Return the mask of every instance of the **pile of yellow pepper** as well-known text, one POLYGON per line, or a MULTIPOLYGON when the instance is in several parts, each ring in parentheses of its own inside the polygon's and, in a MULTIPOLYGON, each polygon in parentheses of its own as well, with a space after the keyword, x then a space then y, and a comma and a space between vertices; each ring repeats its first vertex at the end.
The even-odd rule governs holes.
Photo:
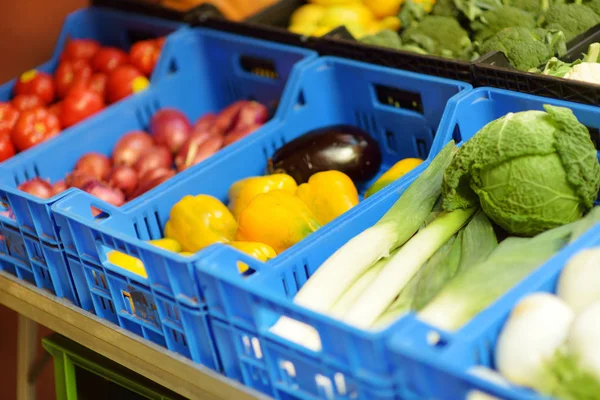
POLYGON ((367 35, 375 34, 384 29, 399 30, 401 24, 398 15, 401 6, 404 0, 309 0, 309 4, 300 7, 291 15, 289 31, 308 36, 321 36, 342 25, 357 39, 367 35))
MULTIPOLYGON (((348 176, 339 171, 325 171, 313 175, 308 182, 298 186, 291 176, 284 174, 277 174, 248 178, 238 181, 230 187, 228 207, 214 197, 207 195, 186 196, 173 206, 165 230, 165 236, 178 242, 183 252, 194 253, 215 243, 227 244, 262 261, 269 260, 356 205, 359 200, 356 187, 348 176)), ((240 267, 242 273, 247 266, 240 267)))
MULTIPOLYGON (((286 174, 276 174, 245 178, 230 186, 228 207, 215 197, 203 194, 185 196, 172 207, 169 219, 165 227, 165 238, 147 242, 153 245, 188 257, 215 243, 227 244, 263 262, 268 261, 358 204, 359 198, 357 190, 351 179, 344 173, 333 170, 316 173, 309 178, 308 182, 298 185, 292 177, 286 174)), ((366 192, 365 199, 387 186, 422 163, 422 159, 408 158, 398 162, 378 179, 366 192)), ((140 276, 147 277, 143 261, 119 251, 110 251, 107 255, 108 261, 140 276)), ((239 272, 245 272, 249 267, 243 263, 238 263, 239 272)))

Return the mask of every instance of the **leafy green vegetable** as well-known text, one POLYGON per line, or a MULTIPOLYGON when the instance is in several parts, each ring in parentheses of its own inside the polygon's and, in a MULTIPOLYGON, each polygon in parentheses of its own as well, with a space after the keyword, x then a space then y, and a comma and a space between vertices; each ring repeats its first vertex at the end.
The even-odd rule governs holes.
POLYGON ((425 9, 423 4, 415 2, 411 0, 406 0, 403 4, 398 16, 401 22, 401 26, 406 29, 407 28, 417 25, 422 19, 428 15, 428 13, 425 9))
POLYGON ((600 15, 600 0, 592 0, 590 1, 585 3, 586 6, 590 8, 593 12, 599 15, 600 15))
POLYGON ((455 19, 449 17, 435 16, 430 15, 424 18, 415 26, 411 26, 404 31, 401 36, 402 42, 406 45, 416 46, 422 49, 429 54, 435 55, 447 58, 451 58, 467 60, 470 59, 472 51, 472 44, 467 33, 455 19))
POLYGON ((563 32, 567 41, 569 41, 587 30, 600 23, 600 16, 594 12, 588 7, 584 5, 572 3, 573 4, 560 4, 552 6, 547 10, 542 19, 541 24, 542 28, 559 30, 563 32))
POLYGON ((456 6, 454 0, 437 0, 432 10, 431 14, 433 15, 449 17, 453 18, 458 20, 461 14, 459 9, 456 6))
POLYGON ((399 35, 394 31, 388 29, 380 31, 376 34, 364 36, 359 40, 366 44, 378 46, 385 47, 397 50, 402 50, 402 42, 399 35))
POLYGON ((480 203, 487 216, 512 235, 531 236, 549 229, 578 220, 586 210, 591 208, 600 188, 600 171, 595 148, 590 138, 587 128, 578 122, 572 111, 566 108, 544 105, 546 112, 534 111, 511 113, 486 125, 470 140, 463 145, 447 170, 444 179, 444 210, 466 209, 480 203))
POLYGON ((510 237, 501 242, 486 260, 462 271, 443 288, 439 293, 419 314, 419 318, 437 327, 447 330, 455 330, 460 328, 530 273, 542 264, 567 244, 573 228, 572 223, 549 231, 532 238, 522 238, 510 237))
MULTIPOLYGON (((545 12, 550 6, 550 0, 513 0, 508 3, 509 5, 523 10, 532 13, 537 14, 545 12)), ((562 3, 565 1, 557 1, 554 3, 562 3)))
POLYGON ((564 351, 558 351, 549 366, 548 376, 552 377, 554 389, 551 393, 546 393, 562 400, 596 400, 600 399, 600 381, 593 375, 587 371, 581 368, 579 361, 576 357, 564 351))
POLYGON ((469 21, 473 21, 481 14, 486 11, 495 9, 503 6, 502 0, 454 0, 456 6, 463 14, 469 21))
MULTIPOLYGON (((576 60, 571 63, 564 62, 554 57, 550 59, 544 68, 541 72, 543 74, 558 77, 564 77, 568 79, 574 79, 573 75, 577 75, 586 65, 584 64, 595 64, 600 62, 600 43, 594 43, 589 46, 587 54, 581 59, 576 60)), ((595 76, 585 77, 585 80, 593 83, 597 80, 595 76)))
POLYGON ((559 31, 549 31, 541 29, 532 29, 520 27, 510 27, 502 30, 481 44, 478 51, 482 54, 494 51, 502 52, 516 69, 527 71, 545 63, 552 57, 557 54, 562 57, 566 52, 566 44, 564 35, 559 31))
POLYGON ((533 15, 516 7, 505 6, 486 11, 481 14, 478 19, 472 22, 470 26, 474 34, 474 39, 480 42, 482 42, 493 36, 498 32, 506 28, 513 27, 536 28, 536 21, 533 15))

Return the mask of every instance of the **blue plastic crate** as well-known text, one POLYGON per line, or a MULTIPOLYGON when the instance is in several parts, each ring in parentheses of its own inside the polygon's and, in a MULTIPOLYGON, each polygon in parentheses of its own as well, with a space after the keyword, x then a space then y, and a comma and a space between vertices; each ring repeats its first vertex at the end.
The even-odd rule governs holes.
MULTIPOLYGON (((448 101, 452 96, 470 89, 469 84, 334 58, 321 58, 300 70, 288 87, 280 103, 281 122, 264 129, 263 134, 251 136, 245 143, 236 148, 227 148, 201 165, 191 173, 172 180, 168 187, 130 208, 103 207, 98 201, 82 192, 53 205, 53 211, 61 228, 61 235, 69 255, 75 249, 79 258, 102 269, 109 280, 121 275, 131 282, 143 285, 157 297, 164 296, 191 307, 208 306, 209 315, 220 322, 221 331, 240 332, 256 332, 251 326, 232 326, 230 315, 218 289, 219 278, 205 274, 195 285, 192 273, 192 264, 208 256, 208 252, 201 252, 190 258, 184 258, 149 245, 144 240, 159 238, 173 205, 186 195, 204 193, 226 201, 229 187, 239 179, 264 174, 269 157, 283 144, 313 129, 329 125, 344 123, 357 125, 365 129, 380 142, 384 156, 381 173, 400 159, 407 157, 427 157, 436 130, 448 101), (106 252, 113 249, 123 251, 140 259, 146 267, 148 279, 142 279, 106 262, 106 252), (91 206, 100 208, 111 216, 96 222, 89 211, 91 206)), ((268 370, 262 359, 255 370, 242 373, 237 358, 237 351, 231 351, 228 344, 236 342, 236 346, 244 346, 234 339, 218 337, 222 363, 226 373, 259 390, 268 391, 271 385, 263 383, 262 374, 268 370)), ((378 194, 363 202, 357 209, 371 208, 378 194)), ((121 291, 111 292, 113 299, 122 295, 121 291)), ((284 258, 286 253, 295 251, 291 248, 279 257, 284 258)), ((358 189, 365 190, 366 184, 358 189)))
MULTIPOLYGON (((147 130, 151 118, 154 112, 163 107, 174 107, 181 110, 193 121, 209 111, 218 111, 236 100, 251 98, 267 103, 278 100, 295 65, 316 56, 314 52, 207 30, 181 30, 172 36, 163 51, 163 59, 156 72, 163 78, 144 92, 133 96, 99 115, 84 122, 55 138, 15 157, 0 166, 0 211, 12 211, 16 219, 0 216, 1 227, 9 226, 25 235, 35 236, 44 245, 59 247, 66 246, 72 256, 79 256, 71 240, 63 243, 49 208, 59 199, 80 191, 72 189, 46 200, 35 197, 17 189, 18 184, 37 176, 54 181, 64 178, 83 154, 92 151, 110 155, 115 144, 126 133, 133 130, 147 130), (270 62, 277 73, 277 77, 265 77, 252 70, 245 70, 242 64, 245 58, 270 62)), ((78 302, 76 290, 69 280, 54 280, 54 293, 65 297, 87 309, 92 308, 88 302, 78 302)), ((124 205, 123 210, 144 202, 152 194, 148 193, 124 205)), ((63 268, 48 259, 39 258, 50 270, 63 268)), ((35 255, 26 252, 20 260, 26 262, 35 255)), ((163 190, 164 184, 154 189, 155 195, 163 190)), ((237 147, 238 142, 228 147, 237 147)), ((70 236, 66 232, 63 239, 70 236)))
MULTIPOLYGON (((413 315, 397 321, 386 330, 374 333, 359 330, 296 305, 290 300, 326 258, 352 237, 377 221, 425 166, 423 166, 385 190, 372 202, 367 202, 305 240, 303 244, 269 264, 262 265, 227 248, 197 263, 198 283, 212 279, 210 290, 205 289, 210 314, 222 310, 218 317, 224 319, 234 331, 241 329, 248 331, 259 353, 254 352, 253 363, 259 363, 269 370, 276 397, 285 398, 291 394, 297 398, 307 399, 317 397, 343 399, 349 396, 347 387, 353 386, 351 398, 388 398, 413 399, 434 398, 455 399, 464 398, 465 392, 458 391, 470 388, 471 383, 482 381, 467 375, 459 378, 451 373, 454 369, 439 361, 443 357, 454 366, 472 367, 477 361, 489 366, 491 346, 503 321, 498 312, 507 310, 506 303, 500 301, 482 313, 455 336, 437 330, 441 339, 435 347, 427 345, 427 334, 433 329, 416 321, 413 315), (285 316, 317 328, 324 349, 314 353, 267 331, 280 316, 285 316), (260 271, 251 286, 236 278, 232 272, 239 260, 260 271), (392 337, 406 345, 392 354, 388 345, 392 337), (371 391, 375 389, 383 391, 379 396, 371 391), (469 346, 474 338, 478 340, 475 346, 469 346)), ((477 89, 455 97, 440 125, 432 153, 437 151, 452 138, 460 141, 473 135, 488 122, 510 112, 541 108, 546 103, 571 107, 581 122, 592 128, 600 127, 599 108, 497 90, 477 89)), ((242 374, 249 364, 248 354, 237 352, 242 374)), ((492 387, 492 392, 504 398, 505 392, 492 387)), ((483 383, 481 388, 488 393, 490 388, 483 383)))
MULTIPOLYGON (((183 27, 181 23, 101 8, 89 7, 70 14, 65 20, 51 59, 35 68, 52 74, 58 66, 61 53, 68 40, 85 38, 98 40, 104 45, 116 46, 126 50, 136 41, 148 38, 167 35, 183 27)), ((59 244, 53 227, 48 206, 62 195, 46 201, 23 197, 21 192, 13 190, 12 195, 0 188, 0 211, 4 211, 14 205, 16 221, 0 214, 0 235, 10 236, 13 247, 25 248, 27 234, 34 237, 29 240, 38 240, 38 246, 50 245, 50 254, 59 244)), ((54 283, 41 274, 35 273, 35 268, 29 260, 36 255, 25 252, 5 252, 0 244, 0 257, 13 257, 19 260, 8 271, 17 271, 16 276, 35 276, 34 283, 46 288, 61 297, 65 297, 78 304, 77 299, 71 287, 65 281, 66 287, 60 287, 58 277, 54 278, 54 283)), ((26 156, 31 150, 16 156, 0 165, 15 168, 23 167, 19 175, 14 175, 10 172, 2 173, 0 179, 0 185, 14 188, 24 180, 39 175, 38 165, 32 165, 31 156, 26 156)), ((0 101, 10 101, 13 96, 13 91, 17 78, 0 85, 0 101)), ((40 271, 55 272, 50 264, 55 261, 48 261, 43 257, 39 259, 41 264, 40 271)), ((71 128, 63 131, 62 135, 70 137, 79 128, 71 128)), ((154 73, 152 81, 157 81, 162 74, 154 73)), ((51 259, 61 259, 52 255, 51 259)), ((48 173, 47 168, 42 173, 48 173)))
MULTIPOLYGON (((460 398, 459 394, 470 388, 477 387, 483 381, 466 373, 474 364, 494 368, 493 353, 497 338, 511 310, 521 298, 535 291, 554 292, 558 277, 569 257, 583 248, 600 244, 600 226, 597 226, 560 252, 458 331, 451 333, 434 328, 412 316, 408 318, 412 326, 405 331, 394 336, 391 347, 397 371, 399 394, 405 389, 425 397, 450 396, 446 398, 460 398), (434 331, 442 339, 436 346, 428 345, 427 338, 434 331)), ((469 139, 486 124, 508 113, 530 110, 543 110, 543 105, 548 104, 570 108, 582 124, 587 126, 593 136, 600 127, 600 108, 586 105, 512 92, 500 89, 479 88, 457 99, 454 111, 445 115, 442 125, 447 137, 438 136, 433 147, 441 147, 452 138, 461 143, 469 139)), ((496 396, 513 399, 542 398, 522 389, 498 389, 496 396)))
MULTIPOLYGON (((89 7, 74 12, 68 15, 65 20, 56 44, 54 52, 50 60, 34 69, 53 74, 60 62, 60 56, 69 39, 93 39, 99 41, 102 45, 118 47, 127 52, 133 43, 140 40, 167 35, 185 26, 184 24, 167 20, 96 7, 89 7)), ((9 101, 12 97, 17 78, 0 85, 0 101, 9 101)), ((159 74, 154 74, 152 80, 160 79, 159 74)))

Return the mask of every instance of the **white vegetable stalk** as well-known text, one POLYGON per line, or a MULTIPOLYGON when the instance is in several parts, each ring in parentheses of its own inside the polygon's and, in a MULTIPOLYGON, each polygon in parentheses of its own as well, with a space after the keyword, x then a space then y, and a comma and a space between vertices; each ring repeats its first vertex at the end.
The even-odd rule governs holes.
POLYGON ((536 389, 546 394, 552 393, 556 388, 557 383, 550 374, 548 369, 559 349, 566 340, 574 315, 573 311, 559 297, 546 293, 535 293, 520 301, 513 310, 499 337, 496 347, 495 359, 498 370, 506 379, 515 384, 536 389))
POLYGON ((356 301, 360 296, 376 278, 383 268, 389 262, 389 258, 380 260, 359 278, 351 287, 348 291, 346 291, 338 301, 334 305, 330 312, 330 315, 335 318, 341 319, 344 315, 356 301))
POLYGON ((588 306, 596 301, 600 301, 600 247, 580 251, 569 260, 560 277, 557 289, 557 293, 573 310, 577 314, 583 312, 588 306))
POLYGON ((465 210, 458 210, 443 214, 417 234, 401 248, 390 260, 376 279, 360 297, 344 317, 344 321, 359 328, 365 329, 370 327, 387 309, 401 290, 430 257, 451 237, 466 224, 475 211, 475 207, 465 210))

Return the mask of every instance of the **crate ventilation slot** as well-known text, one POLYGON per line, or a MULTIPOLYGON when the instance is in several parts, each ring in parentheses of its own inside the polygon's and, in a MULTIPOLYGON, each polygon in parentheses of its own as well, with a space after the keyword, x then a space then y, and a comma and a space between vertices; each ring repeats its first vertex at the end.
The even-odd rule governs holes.
POLYGON ((421 96, 419 93, 412 92, 381 85, 375 85, 375 89, 376 95, 380 103, 388 105, 397 108, 401 108, 418 112, 418 113, 423 114, 423 108, 421 96))

